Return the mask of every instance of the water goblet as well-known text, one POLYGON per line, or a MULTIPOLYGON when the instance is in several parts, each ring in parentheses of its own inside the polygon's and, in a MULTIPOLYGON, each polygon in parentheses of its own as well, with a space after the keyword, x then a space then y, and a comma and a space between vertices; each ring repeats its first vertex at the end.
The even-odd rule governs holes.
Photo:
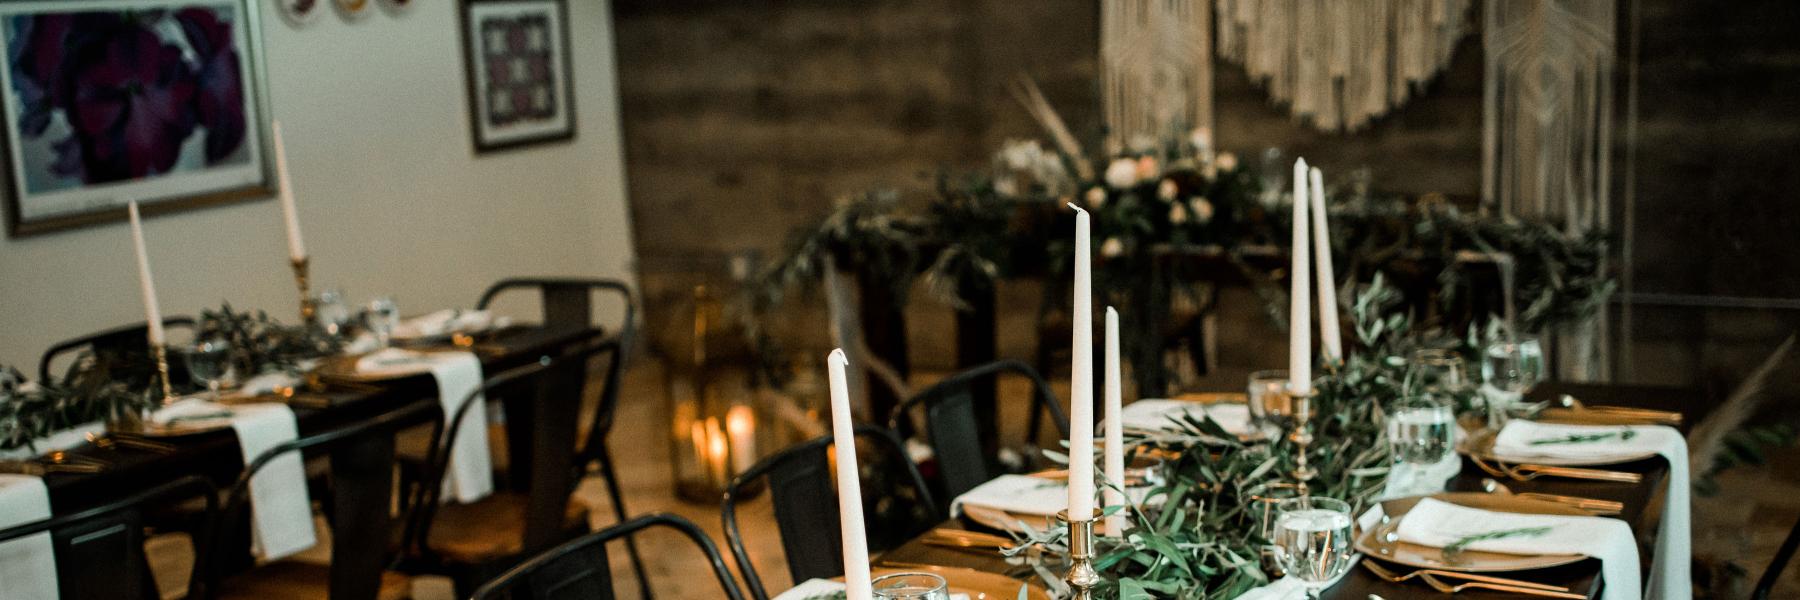
POLYGON ((1414 394, 1428 392, 1453 393, 1466 389, 1468 385, 1466 367, 1462 357, 1449 349, 1427 348, 1414 351, 1409 358, 1403 393, 1414 394))
POLYGON ((1308 598, 1317 598, 1317 591, 1348 571, 1353 560, 1352 537, 1353 521, 1348 504, 1340 500, 1325 497, 1305 496, 1282 501, 1278 506, 1280 513, 1276 521, 1274 537, 1276 556, 1287 576, 1296 578, 1306 586, 1308 598))
POLYGON ((343 333, 346 326, 352 322, 351 310, 340 291, 335 289, 327 289, 315 293, 312 298, 314 309, 314 317, 319 326, 331 335, 339 335, 343 333))
POLYGON ((1539 341, 1531 338, 1520 338, 1512 341, 1502 341, 1490 344, 1484 349, 1481 367, 1483 379, 1483 395, 1487 400, 1490 418, 1497 425, 1502 424, 1512 408, 1542 379, 1544 366, 1543 352, 1539 341))
POLYGON ((1402 398, 1395 403, 1387 416, 1387 428, 1386 435, 1393 463, 1390 477, 1395 479, 1400 495, 1411 495, 1442 491, 1441 481, 1432 481, 1427 476, 1434 467, 1452 456, 1454 443, 1455 410, 1451 399, 1440 394, 1427 392, 1402 398))
POLYGON ((947 583, 942 577, 931 573, 913 572, 904 572, 886 575, 872 579, 873 597, 879 600, 950 600, 947 583))
POLYGON ((388 297, 382 297, 371 301, 366 309, 365 316, 366 325, 375 336, 380 347, 385 349, 390 346, 392 334, 399 324, 399 310, 393 299, 388 297))
POLYGON ((1264 433, 1265 437, 1274 437, 1292 421, 1293 413, 1291 395, 1287 393, 1288 373, 1284 370, 1265 370, 1252 373, 1249 378, 1247 392, 1247 406, 1251 419, 1252 426, 1264 433))
POLYGON ((191 378, 204 384, 209 392, 210 399, 214 401, 218 400, 223 382, 232 371, 231 358, 231 346, 227 340, 215 338, 203 338, 177 348, 182 357, 191 378))

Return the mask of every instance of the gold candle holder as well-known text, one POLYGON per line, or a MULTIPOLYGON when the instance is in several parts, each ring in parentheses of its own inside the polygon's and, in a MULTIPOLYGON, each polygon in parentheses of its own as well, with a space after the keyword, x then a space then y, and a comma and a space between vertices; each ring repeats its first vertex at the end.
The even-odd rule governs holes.
POLYGON ((155 343, 150 346, 155 361, 162 394, 164 405, 172 404, 175 400, 170 379, 166 345, 159 343, 155 343))
POLYGON ((1317 476, 1317 472, 1308 463, 1308 448, 1313 439, 1310 429, 1310 419, 1312 415, 1312 402, 1317 393, 1314 389, 1299 393, 1289 390, 1292 410, 1293 426, 1287 438, 1295 447, 1295 467, 1292 473, 1299 497, 1309 496, 1308 482, 1317 476))
POLYGON ((300 300, 300 313, 303 323, 313 323, 316 313, 316 306, 309 292, 309 271, 310 257, 303 257, 289 260, 294 274, 300 300))
POLYGON ((1069 550, 1071 563, 1064 580, 1069 588, 1071 600, 1092 600, 1092 588, 1101 582, 1101 577, 1093 565, 1092 560, 1094 548, 1093 526, 1096 521, 1102 518, 1101 511, 1095 511, 1090 519, 1078 521, 1070 520, 1068 510, 1058 512, 1057 518, 1066 524, 1069 534, 1069 550))

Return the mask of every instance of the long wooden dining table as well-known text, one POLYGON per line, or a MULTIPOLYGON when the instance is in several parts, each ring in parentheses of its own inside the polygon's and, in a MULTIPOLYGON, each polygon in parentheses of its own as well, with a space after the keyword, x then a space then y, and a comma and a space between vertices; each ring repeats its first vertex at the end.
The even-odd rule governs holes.
MULTIPOLYGON (((1660 457, 1605 467, 1612 470, 1642 474, 1640 483, 1617 483, 1541 477, 1530 481, 1503 481, 1515 493, 1537 492, 1618 501, 1625 506, 1618 518, 1629 522, 1641 540, 1652 538, 1657 530, 1661 502, 1670 466, 1660 457)), ((1683 431, 1704 416, 1710 407, 1701 405, 1696 393, 1687 390, 1658 387, 1560 383, 1543 385, 1532 392, 1531 400, 1548 400, 1566 393, 1590 405, 1630 406, 1683 413, 1683 431)), ((958 567, 1009 575, 1028 581, 1036 580, 1031 568, 1011 564, 995 552, 970 548, 950 548, 926 543, 927 534, 881 555, 876 562, 901 568, 918 565, 958 567)), ((1396 600, 1407 598, 1433 598, 1445 595, 1418 582, 1394 583, 1380 579, 1359 565, 1333 586, 1319 592, 1320 600, 1363 600, 1374 597, 1396 600)), ((1508 577, 1566 587, 1589 598, 1598 598, 1603 587, 1599 561, 1591 558, 1560 567, 1504 574, 1508 577)), ((1461 473, 1448 484, 1449 491, 1483 491, 1482 480, 1489 476, 1466 459, 1461 473)), ((1520 597, 1514 594, 1470 589, 1456 595, 1472 599, 1520 597)), ((993 531, 963 519, 950 519, 938 528, 993 531)), ((1641 567, 1649 569, 1654 543, 1640 543, 1641 567)))
MULTIPOLYGON (((377 436, 340 447, 329 454, 332 494, 328 500, 331 530, 330 597, 335 600, 373 600, 392 551, 391 503, 395 458, 395 439, 377 436)), ((160 439, 174 448, 161 452, 120 444, 105 449, 89 443, 66 452, 106 466, 94 473, 49 473, 44 476, 54 514, 67 514, 103 504, 185 475, 203 475, 222 487, 230 485, 245 465, 235 435, 230 429, 160 439)), ((571 464, 581 398, 580 393, 513 394, 500 399, 506 406, 510 464, 517 465, 510 482, 530 494, 532 504, 527 509, 527 539, 548 538, 560 521, 573 475, 571 464), (533 533, 534 524, 545 533, 533 533)), ((410 402, 439 402, 435 379, 428 373, 380 381, 328 383, 322 391, 300 390, 290 399, 301 438, 352 425, 410 402)), ((487 375, 561 354, 602 336, 595 327, 542 325, 508 327, 482 336, 467 349, 477 354, 487 375)), ((103 560, 59 560, 59 580, 78 580, 83 597, 106 598, 136 597, 140 592, 125 587, 144 585, 144 577, 117 577, 119 570, 134 568, 103 560)), ((87 557, 139 556, 124 545, 142 541, 129 527, 116 527, 118 535, 83 537, 84 550, 71 554, 87 557)))

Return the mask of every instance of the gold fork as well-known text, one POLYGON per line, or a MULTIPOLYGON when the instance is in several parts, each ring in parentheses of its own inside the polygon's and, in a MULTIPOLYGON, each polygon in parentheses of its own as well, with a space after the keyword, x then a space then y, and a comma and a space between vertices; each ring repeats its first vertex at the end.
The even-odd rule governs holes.
POLYGON ((1570 592, 1561 592, 1509 585, 1493 584, 1478 581, 1454 585, 1446 583, 1429 573, 1420 574, 1419 579, 1437 591, 1450 594, 1455 594, 1467 589, 1484 589, 1528 595, 1575 600, 1587 600, 1587 596, 1570 592))
POLYGON ((1430 569, 1418 569, 1402 575, 1396 573, 1369 560, 1364 560, 1361 564, 1368 570, 1379 578, 1395 583, 1401 583, 1417 578, 1434 575, 1509 586, 1536 589, 1546 591, 1567 592, 1568 588, 1560 586, 1474 574, 1430 569))
POLYGON ((1471 457, 1472 461, 1485 472, 1496 477, 1505 477, 1518 481, 1530 481, 1542 476, 1547 476, 1626 483, 1638 483, 1642 481, 1641 474, 1607 470, 1527 464, 1507 465, 1497 461, 1491 464, 1481 458, 1471 457))

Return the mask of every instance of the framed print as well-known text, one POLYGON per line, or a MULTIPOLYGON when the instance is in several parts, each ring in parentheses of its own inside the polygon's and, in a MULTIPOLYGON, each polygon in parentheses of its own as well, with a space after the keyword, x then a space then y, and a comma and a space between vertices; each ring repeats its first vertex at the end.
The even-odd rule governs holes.
POLYGON ((472 137, 477 153, 572 139, 575 125, 566 5, 563 0, 463 0, 462 21, 472 137))
POLYGON ((136 199, 147 213, 165 212, 271 196, 272 172, 267 162, 258 0, 0 0, 0 39, 5 43, 7 59, 0 71, 0 107, 4 121, 0 160, 9 230, 14 237, 125 218, 125 203, 136 199))

